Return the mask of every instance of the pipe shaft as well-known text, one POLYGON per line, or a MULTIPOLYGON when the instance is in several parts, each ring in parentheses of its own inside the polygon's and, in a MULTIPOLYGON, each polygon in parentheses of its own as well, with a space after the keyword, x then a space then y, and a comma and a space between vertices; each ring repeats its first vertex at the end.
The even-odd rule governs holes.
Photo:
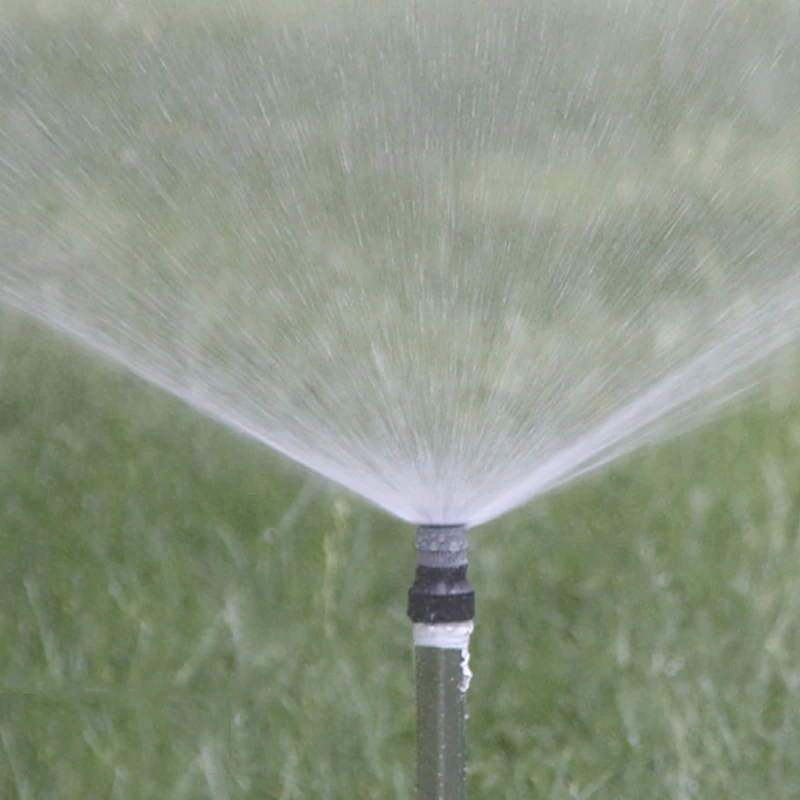
POLYGON ((415 650, 417 695, 417 800, 463 800, 466 796, 465 763, 465 729, 466 707, 462 650, 417 646, 415 650))
POLYGON ((474 618, 474 594, 467 580, 467 533, 464 525, 448 526, 420 526, 417 531, 418 564, 414 584, 409 593, 408 615, 414 624, 417 705, 417 800, 464 800, 466 796, 465 755, 466 693, 469 681, 468 646, 474 618))

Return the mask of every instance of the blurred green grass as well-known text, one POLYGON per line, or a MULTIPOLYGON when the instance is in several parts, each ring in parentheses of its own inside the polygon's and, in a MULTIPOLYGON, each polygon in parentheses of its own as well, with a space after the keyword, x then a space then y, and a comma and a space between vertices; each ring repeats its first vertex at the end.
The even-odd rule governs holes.
MULTIPOLYGON (((0 468, 0 797, 18 798, 405 798, 413 796, 413 669, 404 602, 414 565, 413 532, 185 408, 182 404, 82 353, 26 321, 5 315, 1 329, 0 468)), ((643 451, 617 467, 474 532, 470 572, 479 597, 470 698, 470 791, 475 797, 617 798, 788 798, 800 795, 799 641, 800 413, 794 385, 784 383, 753 405, 677 442, 643 451)))

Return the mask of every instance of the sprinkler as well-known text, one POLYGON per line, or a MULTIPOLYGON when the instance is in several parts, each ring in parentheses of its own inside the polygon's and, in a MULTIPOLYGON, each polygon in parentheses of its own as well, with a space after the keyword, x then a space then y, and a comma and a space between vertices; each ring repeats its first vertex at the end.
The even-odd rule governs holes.
MULTIPOLYGON (((22 312, 232 428, 335 482, 417 528, 418 567, 407 605, 414 632, 417 691, 418 798, 456 800, 465 796, 464 739, 474 594, 467 581, 467 531, 635 450, 700 425, 764 380, 768 362, 800 346, 800 236, 797 167, 800 162, 800 61, 795 33, 786 32, 790 3, 601 3, 572 0, 402 4, 342 1, 284 3, 249 0, 212 4, 199 21, 190 2, 131 2, 131 14, 99 16, 95 0, 60 3, 57 26, 34 2, 6 0, 0 14, 0 307, 22 312)), ((313 776, 293 793, 308 797, 313 776)))
POLYGON ((467 530, 465 525, 419 525, 416 541, 418 563, 414 583, 409 592, 408 615, 413 624, 416 670, 417 714, 417 800, 462 800, 466 796, 465 751, 466 693, 470 679, 468 646, 474 618, 474 593, 467 580, 467 530))

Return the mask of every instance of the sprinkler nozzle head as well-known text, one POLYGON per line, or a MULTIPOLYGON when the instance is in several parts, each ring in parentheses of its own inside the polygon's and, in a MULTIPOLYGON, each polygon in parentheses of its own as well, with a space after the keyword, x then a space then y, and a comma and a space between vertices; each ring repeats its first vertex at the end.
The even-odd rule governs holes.
POLYGON ((414 583, 409 592, 408 615, 414 623, 439 624, 470 621, 474 618, 474 592, 467 581, 467 530, 465 525, 422 525, 417 528, 418 564, 414 583))
POLYGON ((416 546, 418 554, 418 563, 423 566, 436 567, 455 567, 467 564, 467 551, 468 543, 466 525, 421 525, 417 527, 416 546))

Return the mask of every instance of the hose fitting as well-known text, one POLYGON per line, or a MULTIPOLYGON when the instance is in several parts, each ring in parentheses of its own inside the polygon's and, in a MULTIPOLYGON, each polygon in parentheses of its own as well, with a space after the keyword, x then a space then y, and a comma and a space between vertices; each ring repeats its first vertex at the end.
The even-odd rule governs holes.
POLYGON ((408 615, 413 623, 437 624, 471 621, 474 617, 474 593, 467 579, 467 530, 465 525, 422 525, 417 528, 416 542, 418 561, 414 584, 409 591, 408 615))

